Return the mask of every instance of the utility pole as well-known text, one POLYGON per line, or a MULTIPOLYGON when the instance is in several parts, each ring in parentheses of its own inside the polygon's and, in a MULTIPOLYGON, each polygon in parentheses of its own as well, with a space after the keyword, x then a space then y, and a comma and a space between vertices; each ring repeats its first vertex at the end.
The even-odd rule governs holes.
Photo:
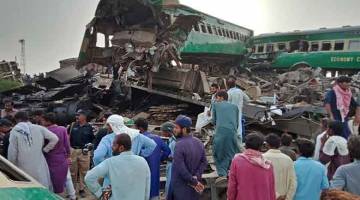
POLYGON ((23 74, 26 74, 26 64, 25 49, 25 41, 24 39, 20 39, 19 42, 21 45, 21 51, 20 62, 20 66, 21 66, 23 70, 23 74))

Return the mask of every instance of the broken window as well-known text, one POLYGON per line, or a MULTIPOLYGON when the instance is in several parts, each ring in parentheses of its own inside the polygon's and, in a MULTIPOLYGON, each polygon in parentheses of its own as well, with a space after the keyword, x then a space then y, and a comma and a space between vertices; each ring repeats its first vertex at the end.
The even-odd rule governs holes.
POLYGON ((209 24, 207 27, 207 29, 209 34, 213 34, 212 28, 209 24))
POLYGON ((280 43, 276 44, 278 45, 278 50, 280 51, 284 51, 286 48, 286 44, 284 43, 280 43))
POLYGON ((215 34, 218 35, 219 35, 216 27, 214 25, 212 28, 215 34))
POLYGON ((194 28, 195 31, 199 32, 200 30, 198 25, 195 25, 194 28))
POLYGON ((221 29, 219 28, 217 28, 218 32, 219 35, 222 36, 223 36, 223 33, 221 29))
POLYGON ((225 29, 222 29, 223 36, 226 37, 226 34, 225 29))
POLYGON ((310 51, 318 51, 319 49, 319 43, 317 42, 312 42, 310 47, 310 51))
POLYGON ((105 35, 101 33, 97 33, 96 47, 105 48, 105 35))
POLYGON ((226 36, 226 37, 230 38, 230 35, 228 30, 225 30, 226 36))
POLYGON ((264 46, 263 45, 259 45, 257 49, 257 53, 263 53, 264 50, 264 46))
POLYGON ((239 33, 237 31, 235 34, 237 40, 240 40, 239 33))
POLYGON ((235 35, 233 31, 230 31, 230 37, 233 39, 235 39, 235 35))
POLYGON ((349 50, 360 50, 360 40, 350 40, 349 43, 349 50))
POLYGON ((201 24, 201 30, 203 33, 207 33, 206 26, 203 24, 201 24))
POLYGON ((340 51, 344 50, 344 41, 336 41, 334 46, 334 50, 336 51, 340 51))
POLYGON ((274 49, 274 45, 272 44, 267 44, 266 47, 266 53, 272 53, 274 49))
POLYGON ((331 42, 325 41, 327 42, 323 42, 322 45, 322 49, 320 50, 325 51, 330 51, 331 49, 331 42))

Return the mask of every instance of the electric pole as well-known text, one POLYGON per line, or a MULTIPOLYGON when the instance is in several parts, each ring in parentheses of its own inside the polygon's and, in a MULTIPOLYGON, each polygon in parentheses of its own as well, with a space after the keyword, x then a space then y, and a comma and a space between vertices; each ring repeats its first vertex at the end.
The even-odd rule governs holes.
POLYGON ((23 73, 25 76, 26 72, 26 64, 25 49, 25 41, 24 39, 20 39, 19 42, 21 45, 21 51, 20 62, 20 66, 21 66, 23 70, 23 73))

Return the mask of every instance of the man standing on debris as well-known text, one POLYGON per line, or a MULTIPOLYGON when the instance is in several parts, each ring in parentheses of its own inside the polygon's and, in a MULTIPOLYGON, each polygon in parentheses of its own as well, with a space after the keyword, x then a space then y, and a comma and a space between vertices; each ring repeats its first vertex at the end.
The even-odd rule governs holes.
POLYGON ((211 101, 210 109, 207 114, 209 116, 211 116, 214 104, 216 103, 216 95, 218 91, 219 93, 220 89, 220 88, 218 84, 217 83, 213 83, 210 88, 210 93, 212 94, 211 101))
POLYGON ((131 151, 132 147, 131 139, 128 134, 119 134, 114 139, 112 146, 112 151, 114 156, 101 163, 88 172, 85 178, 85 181, 90 191, 99 199, 104 194, 103 189, 97 180, 102 177, 109 177, 111 184, 111 200, 149 200, 150 196, 150 170, 144 158, 136 155, 131 151))
POLYGON ((137 128, 140 132, 140 133, 153 140, 157 145, 155 149, 150 156, 149 156, 145 158, 150 168, 151 174, 151 181, 150 200, 159 200, 160 191, 160 166, 161 162, 166 160, 168 157, 170 153, 170 149, 162 139, 157 135, 148 132, 148 124, 147 120, 143 118, 140 118, 135 121, 136 130, 137 128))
POLYGON ((12 100, 10 99, 6 99, 2 102, 4 103, 4 109, 1 110, 1 118, 4 118, 8 116, 14 117, 15 115, 15 114, 19 111, 14 108, 14 104, 12 100))
POLYGON ((44 156, 43 152, 47 153, 55 147, 59 139, 56 135, 45 128, 41 126, 30 123, 27 113, 23 112, 19 112, 15 115, 15 119, 17 123, 15 127, 11 131, 10 136, 10 140, 8 151, 8 160, 18 167, 23 170, 35 179, 44 186, 51 190, 52 190, 51 180, 48 166, 44 156), (46 139, 48 142, 45 146, 45 141, 46 139))
POLYGON ((171 184, 171 179, 172 163, 174 155, 175 146, 176 142, 176 138, 174 134, 174 130, 175 126, 176 125, 171 122, 167 122, 161 125, 161 127, 162 136, 170 137, 169 138, 169 143, 168 145, 171 152, 168 158, 166 169, 166 178, 165 193, 166 197, 168 196, 169 192, 169 188, 171 187, 170 182, 171 184))
POLYGON ((331 120, 341 121, 344 124, 342 136, 347 139, 351 133, 348 126, 348 121, 351 116, 350 116, 355 109, 356 111, 355 115, 360 116, 360 107, 356 102, 354 98, 350 89, 350 84, 352 80, 350 77, 345 76, 341 76, 336 79, 336 84, 333 89, 328 92, 325 97, 325 108, 331 120))
POLYGON ((271 162, 265 159, 260 151, 263 145, 264 141, 263 136, 257 133, 252 133, 246 136, 245 141, 246 150, 241 154, 236 155, 231 164, 231 169, 230 169, 228 186, 227 195, 228 200, 276 200, 275 183, 273 169, 271 162))
POLYGON ((326 167, 319 162, 312 159, 314 151, 314 144, 312 141, 305 139, 298 139, 297 143, 299 148, 300 156, 295 163, 295 169, 297 180, 297 187, 295 195, 294 200, 310 200, 320 199, 321 192, 329 188, 329 183, 326 174, 326 167))
POLYGON ((200 140, 192 136, 191 132, 191 128, 192 122, 190 118, 182 115, 177 117, 175 123, 176 125, 174 131, 177 141, 175 148, 175 152, 174 156, 171 183, 171 190, 167 200, 199 200, 200 196, 204 189, 204 185, 201 183, 201 179, 203 172, 207 167, 207 163, 204 146, 200 140))
POLYGON ((228 95, 226 91, 219 91, 216 95, 217 102, 213 106, 213 123, 215 126, 215 133, 213 141, 213 154, 216 166, 217 172, 219 177, 215 182, 225 181, 227 178, 228 172, 231 162, 235 155, 240 152, 237 137, 237 132, 239 124, 239 119, 238 121, 239 114, 238 107, 228 102, 228 95))
POLYGON ((280 137, 277 135, 272 133, 267 135, 265 139, 269 149, 266 153, 263 154, 264 158, 265 158, 271 161, 274 169, 275 183, 276 190, 277 196, 277 200, 292 200, 296 190, 296 184, 297 186, 294 164, 290 157, 282 153, 279 149, 281 141, 280 137))
MULTIPOLYGON (((140 134, 139 130, 129 128, 125 125, 123 116, 117 115, 111 115, 107 120, 107 126, 109 134, 102 138, 97 148, 94 152, 93 160, 95 165, 98 165, 105 160, 113 156, 112 147, 113 142, 115 137, 120 134, 125 133, 129 135, 132 141, 131 150, 133 154, 141 156, 146 157, 150 156, 157 146, 155 142, 151 139, 141 134, 140 134)), ((107 186, 111 184, 110 183, 108 177, 103 177, 105 178, 103 186, 107 186)))
POLYGON ((93 142, 94 138, 93 129, 91 125, 87 121, 87 114, 84 110, 79 110, 76 114, 76 122, 70 125, 70 134, 71 156, 71 173, 74 184, 79 183, 79 192, 80 196, 84 198, 86 195, 85 190, 84 177, 86 173, 90 167, 90 154, 87 150, 87 146, 93 142))
POLYGON ((242 113, 244 104, 245 104, 250 101, 250 99, 246 93, 245 93, 240 89, 236 86, 236 77, 234 76, 230 76, 227 81, 227 85, 229 89, 228 92, 228 101, 233 104, 237 106, 239 111, 239 115, 238 120, 239 120, 238 133, 240 141, 241 144, 244 133, 243 134, 242 120, 242 113))

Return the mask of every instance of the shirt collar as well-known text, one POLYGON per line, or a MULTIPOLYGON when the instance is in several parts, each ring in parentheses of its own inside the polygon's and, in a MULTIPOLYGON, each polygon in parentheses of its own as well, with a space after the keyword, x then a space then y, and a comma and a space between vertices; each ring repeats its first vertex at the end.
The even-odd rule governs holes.
POLYGON ((121 156, 126 155, 134 155, 132 151, 125 151, 120 154, 121 156))

